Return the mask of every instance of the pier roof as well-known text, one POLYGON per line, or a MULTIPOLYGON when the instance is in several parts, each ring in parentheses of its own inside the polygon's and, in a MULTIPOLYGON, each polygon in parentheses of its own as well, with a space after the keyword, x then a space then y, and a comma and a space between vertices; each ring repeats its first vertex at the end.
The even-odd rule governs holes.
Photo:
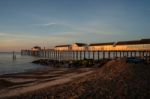
POLYGON ((140 40, 128 41, 121 41, 116 43, 116 45, 128 45, 141 44, 150 44, 150 39, 142 39, 140 40))
POLYGON ((82 43, 73 43, 79 46, 86 46, 88 44, 82 43))
POLYGON ((120 41, 115 44, 117 45, 129 45, 140 44, 140 41, 138 40, 134 40, 136 41, 120 41))
POLYGON ((107 43, 97 43, 89 44, 89 46, 96 46, 109 45, 113 45, 115 43, 113 42, 109 42, 107 43))
POLYGON ((143 44, 150 44, 150 39, 141 39, 140 43, 141 42, 143 44))
POLYGON ((72 45, 56 45, 58 46, 54 46, 57 47, 68 47, 72 45))
POLYGON ((34 46, 33 48, 37 49, 38 48, 42 48, 39 46, 34 46))
POLYGON ((41 49, 41 47, 37 46, 35 46, 31 49, 34 51, 42 50, 41 49))

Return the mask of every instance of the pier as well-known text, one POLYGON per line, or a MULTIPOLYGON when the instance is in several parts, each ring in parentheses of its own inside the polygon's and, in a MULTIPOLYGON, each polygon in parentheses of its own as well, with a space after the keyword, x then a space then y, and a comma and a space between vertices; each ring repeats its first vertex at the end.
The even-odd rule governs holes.
POLYGON ((38 46, 33 47, 31 50, 21 50, 21 55, 27 55, 39 57, 43 58, 47 58, 55 60, 76 60, 91 59, 96 60, 107 59, 111 59, 119 57, 119 58, 123 57, 132 58, 140 58, 145 60, 150 61, 150 39, 140 39, 142 40, 124 41, 113 42, 101 43, 95 43, 91 44, 79 43, 74 43, 71 45, 58 45, 56 46, 52 49, 45 49, 45 47, 42 49, 38 46))
POLYGON ((21 55, 26 55, 38 57, 51 59, 56 60, 76 60, 91 59, 95 60, 106 59, 110 59, 120 57, 118 58, 124 57, 131 58, 135 57, 136 58, 141 58, 147 60, 149 60, 150 62, 150 50, 118 50, 120 51, 116 50, 111 50, 107 51, 109 50, 104 51, 100 50, 93 50, 95 51, 87 50, 78 51, 74 50, 62 51, 54 50, 43 49, 35 51, 31 50, 21 50, 21 55))

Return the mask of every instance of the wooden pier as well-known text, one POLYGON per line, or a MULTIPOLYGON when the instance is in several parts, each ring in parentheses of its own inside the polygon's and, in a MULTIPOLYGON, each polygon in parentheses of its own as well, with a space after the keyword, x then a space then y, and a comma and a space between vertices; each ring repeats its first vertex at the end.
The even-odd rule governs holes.
POLYGON ((21 50, 21 55, 26 55, 38 57, 45 58, 47 58, 55 60, 74 60, 91 59, 97 60, 104 59, 109 59, 119 57, 136 57, 141 58, 147 60, 149 60, 150 62, 150 50, 109 50, 105 51, 99 50, 95 51, 94 49, 94 51, 88 50, 76 51, 78 50, 69 50, 65 51, 64 49, 64 51, 54 50, 42 49, 37 51, 29 50, 21 50))

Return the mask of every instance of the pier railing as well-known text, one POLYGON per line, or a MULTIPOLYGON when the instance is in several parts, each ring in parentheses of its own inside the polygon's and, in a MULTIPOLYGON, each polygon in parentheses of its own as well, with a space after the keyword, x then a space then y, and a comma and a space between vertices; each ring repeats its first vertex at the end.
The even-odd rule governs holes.
POLYGON ((98 60, 103 59, 107 59, 119 57, 137 57, 145 59, 150 61, 150 50, 93 50, 95 51, 89 50, 79 50, 81 51, 75 50, 69 50, 65 51, 53 50, 41 49, 43 50, 32 51, 34 50, 21 50, 21 55, 27 55, 39 57, 52 59, 57 60, 74 60, 91 59, 98 60))

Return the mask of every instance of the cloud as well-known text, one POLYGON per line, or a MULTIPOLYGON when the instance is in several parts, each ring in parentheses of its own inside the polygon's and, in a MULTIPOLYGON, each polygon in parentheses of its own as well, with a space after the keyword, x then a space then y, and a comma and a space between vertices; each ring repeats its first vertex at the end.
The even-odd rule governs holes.
POLYGON ((50 26, 57 25, 57 23, 45 23, 43 24, 34 24, 32 25, 39 26, 50 26))
POLYGON ((10 34, 4 33, 0 33, 0 36, 6 36, 10 34))
POLYGON ((33 35, 27 35, 24 33, 12 33, 14 34, 10 33, 4 33, 0 32, 0 37, 3 37, 8 38, 6 37, 11 38, 11 37, 14 38, 21 38, 19 39, 28 38, 43 38, 41 36, 33 35))
POLYGON ((92 33, 105 34, 118 34, 122 31, 117 27, 113 26, 109 24, 103 23, 99 23, 93 22, 95 23, 89 22, 89 23, 85 25, 79 24, 73 24, 72 22, 72 24, 65 22, 59 22, 61 23, 55 22, 49 22, 51 23, 38 24, 34 24, 34 26, 43 27, 40 29, 45 29, 42 31, 46 30, 50 32, 54 32, 58 34, 62 34, 62 32, 75 32, 73 33, 79 32, 86 33, 90 33, 94 34, 92 33), (43 28, 44 27, 46 28, 43 28))

